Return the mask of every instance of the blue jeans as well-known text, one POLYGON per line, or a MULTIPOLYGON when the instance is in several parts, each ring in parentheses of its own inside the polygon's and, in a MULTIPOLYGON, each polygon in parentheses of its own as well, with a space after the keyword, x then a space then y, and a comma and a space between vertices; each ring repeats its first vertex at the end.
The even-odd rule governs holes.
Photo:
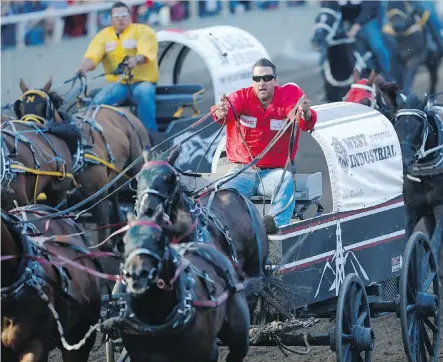
POLYGON ((391 67, 390 54, 386 45, 383 38, 382 29, 382 24, 378 18, 371 20, 363 26, 358 34, 358 36, 363 38, 369 45, 370 49, 373 53, 377 59, 382 74, 384 78, 388 81, 392 80, 391 71, 391 67))
MULTIPOLYGON (((155 99, 156 93, 156 85, 148 82, 141 82, 130 85, 132 96, 138 108, 137 115, 138 117, 144 125, 148 132, 157 132, 155 99)), ((127 99, 129 95, 128 85, 120 83, 111 83, 102 89, 94 98, 94 104, 118 105, 127 99)))
MULTIPOLYGON (((273 202, 269 211, 269 215, 273 216, 277 227, 289 224, 295 208, 296 203, 294 194, 295 192, 291 171, 286 171, 278 194, 275 198, 274 194, 282 176, 283 169, 276 169, 258 170, 258 173, 263 183, 263 187, 255 169, 248 169, 221 186, 220 189, 230 188, 234 189, 243 195, 249 198, 256 195, 272 197, 273 202)), ((243 165, 233 165, 227 175, 233 175, 243 168, 243 165)))

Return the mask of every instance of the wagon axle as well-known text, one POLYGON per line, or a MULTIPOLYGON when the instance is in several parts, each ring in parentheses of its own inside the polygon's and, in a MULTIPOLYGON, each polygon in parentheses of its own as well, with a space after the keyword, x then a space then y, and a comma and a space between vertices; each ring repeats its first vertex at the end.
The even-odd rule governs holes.
POLYGON ((411 312, 415 307, 416 314, 418 318, 423 318, 434 317, 438 308, 438 299, 436 295, 426 293, 422 292, 418 292, 416 298, 416 302, 415 306, 413 305, 408 305, 408 308, 411 312))

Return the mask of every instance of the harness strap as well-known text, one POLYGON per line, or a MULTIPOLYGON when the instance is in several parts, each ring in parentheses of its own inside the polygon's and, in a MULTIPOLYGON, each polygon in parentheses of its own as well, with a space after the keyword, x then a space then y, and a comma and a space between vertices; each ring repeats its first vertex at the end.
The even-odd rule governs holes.
MULTIPOLYGON (((220 305, 227 300, 230 295, 231 295, 231 291, 227 290, 226 290, 217 298, 214 300, 194 300, 192 303, 193 306, 203 308, 214 308, 220 305)), ((237 292, 245 289, 244 285, 243 283, 239 283, 235 285, 235 292, 237 292)))
MULTIPOLYGON (((118 174, 122 173, 122 170, 119 169, 112 164, 94 155, 89 153, 85 153, 84 156, 85 159, 89 159, 90 160, 95 161, 101 164, 118 173, 118 174)), ((125 172, 124 176, 128 179, 130 179, 130 178, 125 172)))

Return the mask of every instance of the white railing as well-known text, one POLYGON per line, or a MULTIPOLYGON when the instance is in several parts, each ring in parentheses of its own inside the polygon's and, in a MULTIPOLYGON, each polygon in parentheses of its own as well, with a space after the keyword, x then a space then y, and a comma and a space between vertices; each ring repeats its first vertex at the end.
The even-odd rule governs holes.
MULTIPOLYGON (((28 22, 37 22, 44 19, 51 18, 56 19, 56 26, 58 29, 59 36, 55 37, 54 42, 61 42, 60 28, 64 28, 62 19, 67 16, 82 14, 88 14, 87 27, 87 36, 95 35, 98 29, 97 18, 98 12, 110 9, 115 1, 97 4, 76 5, 63 9, 47 9, 43 11, 23 14, 11 15, 1 17, 1 25, 17 24, 16 33, 17 31, 17 47, 25 47, 25 35, 28 22)), ((189 18, 192 19, 196 17, 198 13, 198 1, 190 1, 189 18)), ((125 3, 130 7, 144 4, 145 0, 126 0, 125 3)), ((229 1, 222 1, 226 9, 229 5, 229 1)))

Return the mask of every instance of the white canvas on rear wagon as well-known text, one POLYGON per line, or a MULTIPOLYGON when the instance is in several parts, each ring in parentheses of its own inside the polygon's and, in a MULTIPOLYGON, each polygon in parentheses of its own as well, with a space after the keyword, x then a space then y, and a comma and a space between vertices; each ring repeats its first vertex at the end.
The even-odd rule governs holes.
MULTIPOLYGON (((312 135, 321 148, 327 162, 331 186, 333 204, 332 213, 351 211, 361 209, 381 204, 402 195, 403 182, 402 159, 400 145, 394 127, 386 117, 374 109, 357 103, 341 102, 336 102, 312 107, 318 114, 318 119, 312 135)), ((297 200, 306 199, 306 195, 318 196, 319 188, 321 193, 321 175, 317 173, 312 175, 296 175, 297 188, 297 200)), ((216 173, 221 176, 221 168, 228 163, 225 154, 225 137, 220 143, 215 153, 212 165, 212 173, 216 173)))

